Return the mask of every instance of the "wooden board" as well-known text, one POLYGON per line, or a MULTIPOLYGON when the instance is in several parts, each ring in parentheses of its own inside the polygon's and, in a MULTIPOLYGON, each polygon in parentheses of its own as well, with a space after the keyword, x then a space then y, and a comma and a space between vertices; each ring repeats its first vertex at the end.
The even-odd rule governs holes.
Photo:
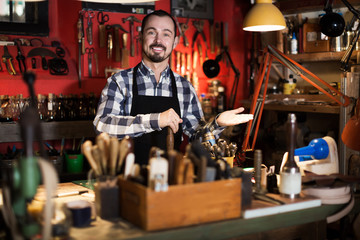
POLYGON ((299 198, 291 199, 282 197, 277 194, 266 194, 271 197, 285 202, 285 205, 276 205, 263 201, 257 200, 253 200, 250 208, 243 210, 243 218, 247 219, 277 214, 304 209, 321 206, 321 199, 316 198, 308 196, 301 194, 299 198))
POLYGON ((168 192, 156 192, 139 184, 119 179, 121 194, 121 217, 142 228, 149 231, 180 227, 203 223, 241 217, 241 178, 235 179, 182 185, 170 186, 168 192))

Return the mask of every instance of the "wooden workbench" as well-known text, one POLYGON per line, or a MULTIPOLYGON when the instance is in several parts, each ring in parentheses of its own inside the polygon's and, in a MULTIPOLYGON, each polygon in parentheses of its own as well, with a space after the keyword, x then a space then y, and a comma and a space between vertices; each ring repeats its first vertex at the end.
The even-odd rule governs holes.
MULTIPOLYGON (((72 239, 84 239, 88 240, 109 239, 155 239, 159 240, 164 239, 258 239, 292 239, 296 238, 317 239, 326 239, 326 217, 340 210, 344 205, 324 205, 326 206, 315 207, 307 209, 248 219, 242 218, 205 224, 162 231, 151 232, 147 232, 120 218, 110 221, 104 220, 98 217, 93 221, 89 227, 83 228, 71 228, 70 235, 72 239)), ((63 183, 59 185, 59 193, 77 190, 84 190, 84 187, 71 183, 63 183)), ((92 190, 88 194, 58 199, 61 201, 68 201, 76 199, 85 199, 93 202, 92 190)))

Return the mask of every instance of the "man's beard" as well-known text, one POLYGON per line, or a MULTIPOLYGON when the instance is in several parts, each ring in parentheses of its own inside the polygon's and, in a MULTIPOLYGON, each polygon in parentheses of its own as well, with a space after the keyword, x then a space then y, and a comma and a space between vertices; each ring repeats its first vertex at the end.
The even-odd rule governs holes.
MULTIPOLYGON (((152 61, 158 63, 163 61, 169 58, 169 57, 171 53, 167 55, 162 56, 156 53, 152 54, 147 54, 144 50, 145 55, 152 61)), ((166 52, 166 47, 160 44, 152 44, 151 46, 150 44, 150 49, 154 47, 161 47, 165 50, 163 51, 166 52)))

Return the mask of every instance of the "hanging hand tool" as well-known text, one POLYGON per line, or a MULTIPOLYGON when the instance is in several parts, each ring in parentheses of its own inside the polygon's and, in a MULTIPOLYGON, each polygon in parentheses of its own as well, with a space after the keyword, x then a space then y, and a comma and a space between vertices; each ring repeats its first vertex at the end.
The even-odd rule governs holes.
POLYGON ((188 19, 187 17, 187 22, 185 23, 179 23, 177 17, 175 16, 176 23, 179 30, 179 34, 182 38, 183 36, 183 44, 186 48, 189 44, 188 40, 185 34, 185 32, 188 28, 189 17, 188 19))
POLYGON ((90 79, 92 76, 92 56, 94 52, 94 48, 86 48, 85 51, 87 55, 88 53, 88 72, 90 79))
POLYGON ((215 45, 217 49, 216 54, 219 55, 221 51, 221 44, 222 38, 221 29, 221 25, 218 21, 216 24, 215 22, 215 45))
POLYGON ((95 63, 96 74, 98 77, 99 73, 99 69, 98 60, 98 55, 96 52, 94 53, 95 63))
POLYGON ((31 57, 40 56, 42 59, 42 66, 43 70, 48 70, 48 66, 47 61, 45 57, 48 56, 53 58, 57 58, 57 55, 52 51, 46 48, 38 47, 39 48, 34 48, 31 50, 29 52, 27 56, 27 57, 31 57))
POLYGON ((187 47, 189 46, 189 42, 185 34, 185 33, 188 29, 188 26, 189 18, 187 18, 187 22, 185 23, 180 23, 181 33, 183 35, 181 35, 183 38, 183 44, 186 48, 187 47))
POLYGON ((83 38, 82 23, 80 13, 79 18, 77 23, 78 35, 78 84, 80 89, 81 87, 81 77, 82 70, 81 72, 82 66, 81 59, 83 42, 83 38))
POLYGON ((126 18, 124 18, 122 19, 123 23, 129 21, 130 41, 130 53, 133 58, 135 55, 135 48, 133 39, 134 37, 134 21, 141 23, 141 20, 138 19, 134 16, 130 16, 126 18))
POLYGON ((122 68, 128 68, 129 66, 129 49, 128 51, 127 46, 128 35, 127 33, 123 33, 122 37, 123 39, 123 46, 121 56, 122 54, 121 58, 122 56, 121 64, 122 68))
POLYGON ((85 34, 84 29, 85 31, 84 22, 84 18, 85 12, 86 11, 83 10, 79 11, 79 21, 81 25, 80 29, 81 39, 81 54, 84 55, 85 53, 85 34))
POLYGON ((14 41, 17 47, 18 56, 17 54, 16 58, 18 62, 19 68, 19 69, 21 73, 25 73, 27 69, 26 66, 25 60, 25 56, 22 53, 20 47, 20 43, 18 41, 14 41))
POLYGON ((104 14, 101 10, 100 12, 98 12, 97 18, 99 25, 98 24, 99 34, 99 47, 101 47, 101 48, 105 47, 106 37, 106 31, 105 26, 104 24, 109 21, 109 16, 108 14, 104 14))
POLYGON ((127 31, 119 24, 115 24, 111 26, 114 30, 114 34, 115 48, 114 46, 115 54, 115 60, 116 62, 120 62, 121 61, 120 52, 121 52, 120 45, 120 35, 119 30, 121 30, 127 33, 127 31))
POLYGON ((200 66, 202 66, 204 60, 203 57, 203 52, 201 43, 198 41, 197 44, 199 58, 200 62, 200 66))
POLYGON ((177 51, 176 51, 176 69, 175 71, 179 74, 180 74, 181 66, 181 52, 177 51))
POLYGON ((182 76, 186 75, 185 74, 186 66, 186 57, 185 53, 181 53, 181 66, 180 70, 182 71, 180 71, 182 76))
POLYGON ((192 48, 193 48, 196 41, 198 35, 200 34, 202 37, 206 47, 207 49, 207 42, 206 37, 203 31, 204 25, 204 21, 202 20, 197 20, 193 21, 193 24, 196 29, 196 31, 193 36, 192 48))
POLYGON ((214 20, 212 19, 210 20, 209 20, 210 36, 210 51, 211 53, 215 53, 215 31, 214 20))
POLYGON ((136 29, 136 30, 138 33, 136 37, 135 36, 136 40, 136 55, 139 55, 139 51, 140 53, 139 48, 140 50, 141 46, 139 46, 139 44, 141 40, 141 35, 140 37, 141 30, 141 26, 137 26, 136 29))
MULTIPOLYGON (((113 37, 112 32, 108 32, 107 48, 107 59, 111 59, 112 58, 113 42, 113 37)), ((111 26, 108 25, 107 28, 108 30, 109 26, 111 29, 111 26)))
POLYGON ((4 62, 8 72, 11 75, 16 75, 16 72, 12 62, 13 59, 8 50, 7 46, 4 46, 4 53, 2 57, 2 61, 4 62))
POLYGON ((86 11, 85 13, 85 17, 87 20, 87 25, 86 32, 87 40, 90 46, 91 45, 93 44, 93 28, 92 24, 93 26, 92 20, 95 16, 95 13, 92 11, 86 11))

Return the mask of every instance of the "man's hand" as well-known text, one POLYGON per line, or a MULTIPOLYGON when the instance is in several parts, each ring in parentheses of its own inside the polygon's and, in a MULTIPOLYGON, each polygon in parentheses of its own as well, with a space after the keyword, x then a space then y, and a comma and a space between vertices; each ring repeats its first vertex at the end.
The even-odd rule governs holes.
POLYGON ((248 121, 253 119, 253 114, 238 114, 244 111, 244 108, 242 107, 232 110, 229 110, 222 113, 219 116, 216 120, 217 124, 222 127, 227 126, 231 126, 239 124, 248 122, 248 121))
POLYGON ((179 124, 183 122, 183 121, 178 115, 175 111, 174 109, 170 108, 170 109, 164 112, 160 113, 159 126, 162 128, 164 128, 168 126, 172 129, 173 133, 175 133, 177 132, 179 128, 179 124))

